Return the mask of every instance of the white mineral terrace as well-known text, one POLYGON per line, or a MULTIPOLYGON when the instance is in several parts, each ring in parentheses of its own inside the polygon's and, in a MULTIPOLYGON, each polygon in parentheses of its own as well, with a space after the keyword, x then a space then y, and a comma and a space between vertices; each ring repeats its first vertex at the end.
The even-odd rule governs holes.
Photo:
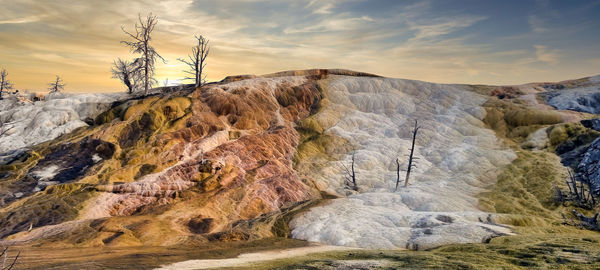
MULTIPOLYGON (((349 77, 334 76, 325 94, 332 102, 315 117, 327 128, 325 133, 341 137, 351 142, 355 149, 357 183, 361 192, 337 199, 326 205, 313 208, 292 220, 293 237, 301 239, 335 245, 369 248, 426 248, 449 243, 480 242, 490 236, 511 232, 507 228, 493 225, 488 222, 489 214, 478 210, 476 194, 495 184, 497 172, 517 156, 510 150, 498 147, 499 141, 492 130, 487 129, 482 122, 486 111, 480 106, 487 98, 457 87, 398 79, 349 77), (411 145, 411 137, 415 118, 421 127, 418 133, 415 154, 417 167, 413 169, 409 186, 394 192, 396 177, 396 157, 400 160, 402 169, 406 169, 411 145)), ((351 152, 343 160, 330 162, 326 167, 313 175, 319 186, 331 193, 345 195, 343 164, 349 164, 351 157, 351 152)), ((405 175, 401 172, 402 182, 405 175)))

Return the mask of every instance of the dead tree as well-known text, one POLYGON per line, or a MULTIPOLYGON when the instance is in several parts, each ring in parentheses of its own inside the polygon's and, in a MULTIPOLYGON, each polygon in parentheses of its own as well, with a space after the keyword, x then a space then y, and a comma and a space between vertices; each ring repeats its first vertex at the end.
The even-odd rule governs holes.
POLYGON ((355 165, 355 153, 352 154, 351 164, 350 168, 344 164, 341 165, 344 167, 345 173, 345 180, 344 182, 345 188, 350 189, 358 192, 358 188, 356 180, 355 165))
POLYGON ((112 78, 119 79, 127 88, 129 94, 131 94, 138 89, 141 81, 140 66, 137 62, 130 62, 127 60, 123 60, 119 58, 113 62, 113 67, 111 68, 112 78))
POLYGON ((13 88, 13 84, 7 79, 8 73, 5 68, 0 71, 0 100, 2 100, 2 95, 5 91, 12 90, 13 88))
POLYGON ((595 207, 597 202, 591 189, 588 183, 576 178, 574 173, 572 172, 570 168, 566 168, 569 176, 565 181, 570 193, 562 200, 564 201, 571 201, 575 202, 577 206, 588 209, 591 209, 595 207))
POLYGON ((158 54, 154 48, 150 43, 152 39, 151 34, 157 23, 157 18, 150 13, 144 21, 140 15, 138 15, 138 21, 135 25, 135 34, 126 31, 124 27, 121 27, 122 31, 130 37, 133 41, 120 41, 129 47, 131 52, 134 53, 140 54, 140 57, 135 59, 134 63, 138 63, 140 71, 143 75, 144 93, 146 96, 150 87, 157 82, 154 78, 155 64, 157 58, 160 58, 164 62, 166 62, 164 58, 158 54))
POLYGON ((17 261, 20 255, 20 250, 17 254, 12 261, 12 263, 7 266, 6 267, 6 263, 8 258, 8 247, 5 247, 0 254, 0 258, 4 257, 1 270, 9 270, 13 268, 17 261))
POLYGON ((410 173, 413 166, 417 166, 414 164, 413 163, 413 157, 415 146, 415 142, 417 134, 417 133, 420 128, 418 125, 418 123, 416 119, 413 131, 412 145, 410 150, 409 161, 406 176, 405 180, 404 187, 407 187, 408 185, 410 173))
POLYGON ((48 84, 50 93, 56 93, 64 90, 64 87, 65 85, 62 79, 57 75, 55 81, 52 82, 48 84))
MULTIPOLYGON (((590 210, 597 209, 598 200, 596 200, 589 183, 580 178, 577 178, 575 173, 572 172, 570 168, 567 168, 568 175, 569 177, 565 179, 566 184, 568 188, 568 193, 566 194, 560 189, 556 187, 556 201, 564 204, 570 201, 574 207, 590 210)), ((600 212, 588 217, 574 209, 572 209, 573 215, 579 219, 579 222, 574 221, 563 214, 564 224, 575 226, 586 229, 600 231, 600 226, 598 219, 600 212)))
POLYGON ((210 41, 201 35, 199 36, 194 35, 197 41, 197 45, 192 48, 192 54, 188 56, 189 60, 179 58, 178 61, 188 65, 189 70, 185 70, 184 72, 189 74, 193 77, 185 77, 186 80, 195 80, 195 87, 199 87, 206 82, 206 74, 203 72, 206 65, 206 59, 209 53, 210 49, 208 43, 210 41))
POLYGON ((400 162, 398 158, 396 160, 397 169, 396 167, 397 177, 395 190, 397 191, 400 181, 400 162))
POLYGON ((582 223, 581 225, 586 229, 600 231, 600 225, 598 222, 598 216, 599 218, 600 213, 597 213, 590 217, 588 217, 581 213, 576 210, 572 209, 573 213, 582 223))

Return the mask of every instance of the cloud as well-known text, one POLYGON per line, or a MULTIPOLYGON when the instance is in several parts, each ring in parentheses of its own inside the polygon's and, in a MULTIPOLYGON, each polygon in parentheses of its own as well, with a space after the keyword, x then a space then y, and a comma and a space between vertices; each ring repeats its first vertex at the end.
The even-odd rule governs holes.
POLYGON ((312 0, 307 4, 306 8, 312 8, 313 10, 312 14, 331 14, 332 10, 335 6, 335 0, 312 0))
POLYGON ((537 61, 549 64, 553 64, 554 65, 559 63, 560 54, 559 56, 559 54, 560 50, 554 49, 548 49, 547 46, 541 45, 534 45, 536 52, 535 51, 537 61))
POLYGON ((289 27, 285 28, 283 32, 286 34, 309 33, 325 32, 340 31, 353 30, 365 26, 365 23, 374 22, 374 19, 367 16, 361 16, 363 17, 351 18, 327 18, 322 20, 315 24, 310 25, 303 27, 289 27))
POLYGON ((0 24, 17 24, 30 23, 40 21, 41 17, 42 16, 30 16, 26 17, 18 18, 6 20, 0 20, 0 24))
POLYGON ((29 56, 45 61, 51 62, 55 62, 66 63, 69 61, 66 58, 60 55, 51 53, 34 53, 29 56))
POLYGON ((452 17, 440 18, 433 20, 433 23, 423 23, 409 22, 410 29, 416 31, 415 39, 422 39, 436 37, 448 34, 456 31, 470 26, 482 20, 487 18, 483 16, 462 16, 460 17, 452 17))
POLYGON ((478 22, 482 21, 488 18, 487 16, 469 14, 457 13, 441 15, 432 10, 432 1, 419 1, 414 4, 405 6, 395 19, 403 21, 408 26, 410 30, 416 32, 412 40, 416 40, 436 38, 446 35, 471 26, 478 22))

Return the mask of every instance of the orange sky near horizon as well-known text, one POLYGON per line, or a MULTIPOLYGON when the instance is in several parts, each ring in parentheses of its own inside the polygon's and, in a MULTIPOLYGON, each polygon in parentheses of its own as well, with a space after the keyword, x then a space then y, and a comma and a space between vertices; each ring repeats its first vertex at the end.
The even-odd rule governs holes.
MULTIPOLYGON (((194 43, 194 34, 202 34, 210 40, 211 50, 206 71, 208 81, 218 81, 229 75, 248 74, 266 74, 285 70, 319 68, 339 68, 367 72, 389 77, 412 79, 443 83, 489 84, 497 85, 573 79, 600 74, 600 56, 593 42, 584 40, 589 33, 583 28, 581 41, 573 40, 578 47, 573 48, 550 38, 557 34, 570 38, 568 28, 545 26, 533 15, 524 15, 525 31, 492 35, 484 32, 494 27, 494 14, 462 10, 447 14, 441 11, 440 2, 422 1, 394 5, 395 13, 385 13, 386 7, 378 8, 376 4, 383 1, 370 1, 373 10, 359 6, 367 4, 358 0, 292 1, 240 0, 219 2, 182 0, 157 1, 141 0, 122 2, 114 0, 87 2, 27 0, 17 1, 0 0, 6 5, 0 5, 0 66, 7 69, 10 79, 19 90, 44 91, 57 74, 63 78, 68 92, 103 92, 124 91, 124 86, 110 75, 111 62, 118 57, 130 59, 134 57, 120 41, 126 38, 119 27, 132 30, 138 14, 155 13, 159 21, 153 36, 154 47, 168 62, 157 64, 156 77, 160 85, 167 78, 171 84, 183 77, 185 65, 176 60, 186 57, 194 43)), ((595 20, 579 27, 591 27, 597 24, 595 20)))

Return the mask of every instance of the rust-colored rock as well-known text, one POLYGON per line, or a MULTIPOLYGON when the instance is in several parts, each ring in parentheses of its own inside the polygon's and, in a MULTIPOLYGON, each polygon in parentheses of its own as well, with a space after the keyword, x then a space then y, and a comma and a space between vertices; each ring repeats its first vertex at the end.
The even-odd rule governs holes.
POLYGON ((128 235, 141 235, 137 241, 163 245, 170 241, 162 235, 161 228, 167 225, 176 237, 193 237, 210 233, 209 240, 231 241, 248 239, 249 233, 230 231, 234 223, 278 211, 282 208, 319 197, 319 192, 304 183, 293 169, 293 161, 300 138, 295 125, 309 115, 322 97, 315 79, 299 76, 275 78, 256 78, 204 86, 184 97, 151 97, 118 109, 112 114, 121 116, 84 135, 87 140, 100 140, 108 142, 95 148, 99 156, 91 169, 98 174, 76 178, 92 185, 88 190, 95 195, 85 202, 80 202, 79 220, 106 220, 129 228, 132 232, 107 235, 99 231, 96 236, 86 236, 90 243, 118 245, 131 241, 115 241, 128 235), (145 215, 153 217, 145 219, 143 229, 133 221, 145 215))

